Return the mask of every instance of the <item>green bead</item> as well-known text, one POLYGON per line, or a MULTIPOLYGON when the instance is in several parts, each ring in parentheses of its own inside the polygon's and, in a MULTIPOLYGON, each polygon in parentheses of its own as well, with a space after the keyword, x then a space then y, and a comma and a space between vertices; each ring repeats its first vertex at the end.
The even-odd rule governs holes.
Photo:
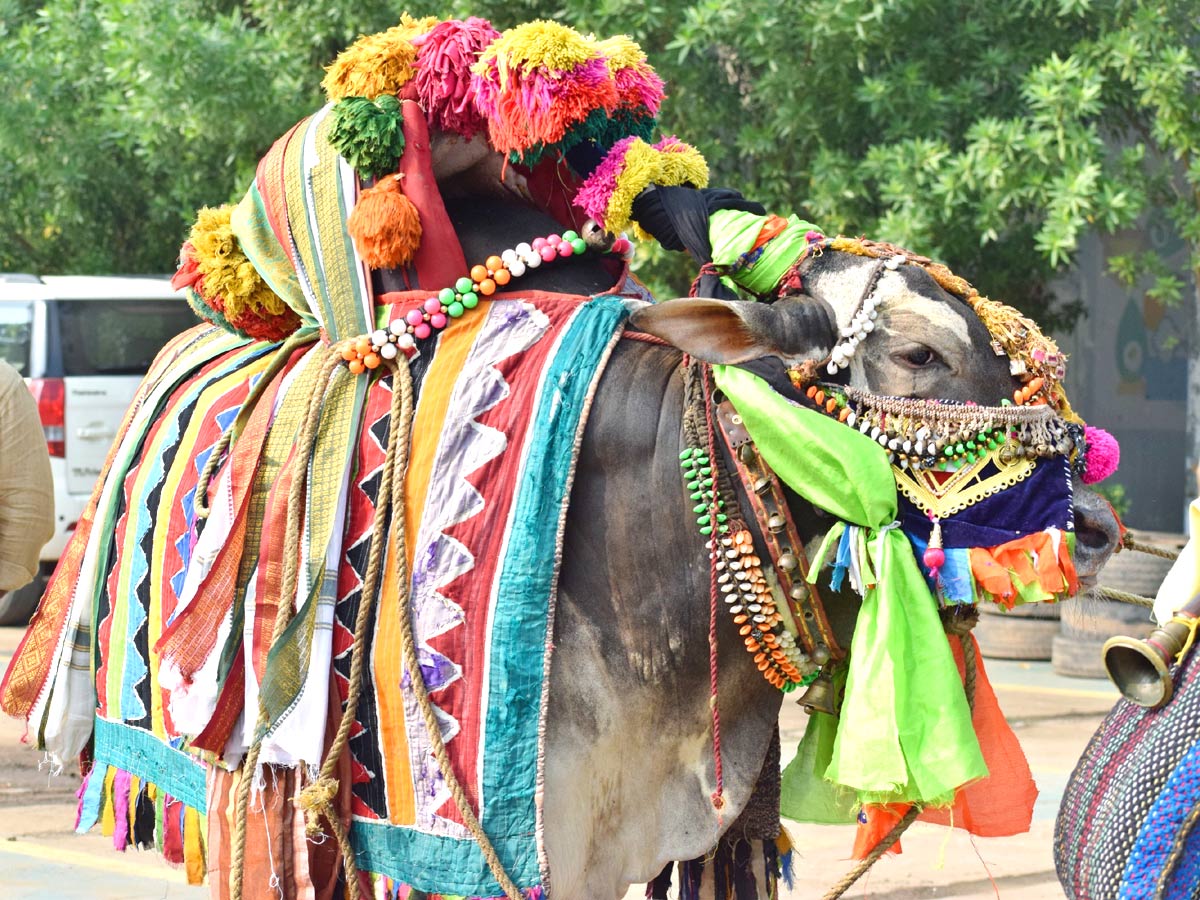
POLYGON ((955 444, 955 455, 961 455, 966 451, 962 443, 955 444))
POLYGON ((581 255, 585 253, 587 249, 587 243, 582 239, 577 237, 568 241, 572 247, 575 255, 581 255))
POLYGON ((567 230, 562 233, 561 239, 569 243, 580 239, 579 234, 573 230, 567 230))
POLYGON ((681 461, 690 459, 693 455, 694 451, 692 448, 686 448, 679 453, 679 458, 681 461))
POLYGON ((445 307, 455 301, 456 297, 455 291, 450 288, 444 288, 439 291, 438 299, 445 307))
POLYGON ((954 454, 954 448, 948 445, 942 449, 942 456, 949 458, 954 454))
POLYGON ((706 526, 711 524, 711 517, 707 514, 697 517, 697 524, 702 526, 706 526))
POLYGON ((977 445, 974 440, 970 440, 966 443, 966 447, 968 451, 973 451, 977 449, 977 445))
POLYGON ((479 302, 478 295, 471 291, 468 291, 462 295, 461 300, 463 306, 467 309, 475 309, 479 302))
POLYGON ((728 534, 730 529, 728 525, 720 525, 718 529, 720 534, 728 534))
POLYGON ((469 277, 460 277, 455 284, 455 290, 460 294, 468 292, 472 290, 474 283, 469 277))
POLYGON ((701 491, 698 490, 693 492, 689 495, 691 499, 696 500, 702 500, 705 494, 701 491))
POLYGON ((988 432, 986 431, 981 431, 978 435, 977 440, 981 443, 986 441, 988 432))
POLYGON ((988 438, 987 442, 987 446, 989 450, 995 450, 998 446, 997 442, 993 439, 988 438))
POLYGON ((452 318, 458 318, 462 316, 464 312, 464 308, 461 302, 455 301, 447 306, 447 314, 452 318))
POLYGON ((713 479, 710 477, 703 479, 703 486, 710 489, 713 485, 713 479))
POLYGON ((712 474, 712 468, 709 466, 702 466, 700 470, 700 475, 707 477, 712 474))
POLYGON ((711 535, 713 531, 712 526, 704 526, 699 529, 700 533, 705 536, 711 535))
POLYGON ((696 456, 697 462, 702 465, 707 465, 709 462, 709 458, 706 453, 698 452, 696 456))
POLYGON ((689 491, 699 491, 702 487, 701 483, 697 479, 692 481, 688 482, 686 486, 689 491))
POLYGON ((697 514, 704 513, 708 506, 706 503, 700 503, 693 507, 693 512, 697 514))
POLYGON ((718 523, 724 523, 728 521, 728 516, 724 514, 719 513, 716 518, 717 518, 718 523))
POLYGON ((966 455, 967 463, 972 464, 976 462, 976 455, 972 452, 968 452, 966 455))

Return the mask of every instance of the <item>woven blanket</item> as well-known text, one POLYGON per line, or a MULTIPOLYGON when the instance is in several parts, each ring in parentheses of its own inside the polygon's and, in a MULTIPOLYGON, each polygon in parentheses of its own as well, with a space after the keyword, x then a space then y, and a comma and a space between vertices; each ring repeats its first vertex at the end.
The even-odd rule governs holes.
MULTIPOLYGON (((502 894, 446 788, 399 656, 397 553, 407 553, 412 624, 421 667, 455 771, 509 875, 523 890, 538 892, 544 877, 538 797, 546 679, 561 540, 576 455, 593 393, 626 312, 617 297, 586 299, 533 292, 518 299, 493 300, 446 329, 411 365, 416 399, 406 491, 404 548, 391 529, 377 596, 362 596, 389 425, 392 377, 354 376, 342 365, 323 377, 319 363, 330 351, 317 341, 249 342, 209 328, 195 329, 164 350, 140 389, 86 513, 0 691, 5 710, 28 717, 40 743, 60 762, 86 752, 93 762, 80 800, 79 830, 99 823, 116 844, 154 844, 198 878, 205 867, 205 835, 227 835, 228 821, 207 824, 214 768, 233 768, 256 737, 262 739, 262 762, 296 768, 300 781, 321 762, 347 694, 354 622, 361 603, 372 604, 363 691, 349 745, 354 843, 360 868, 427 892, 483 897, 502 894), (297 547, 287 545, 288 494, 297 472, 308 473, 297 547), (313 394, 323 398, 319 431, 307 459, 297 449, 297 434, 313 394), (197 517, 197 484, 213 450, 223 453, 207 492, 209 517, 197 517), (278 642, 270 639, 279 602, 294 602, 295 616, 278 642), (292 556, 298 572, 295 597, 280 598, 281 572, 292 556), (267 713, 265 728, 254 728, 260 708, 267 713)), ((380 326, 427 298, 416 292, 383 295, 380 326)))

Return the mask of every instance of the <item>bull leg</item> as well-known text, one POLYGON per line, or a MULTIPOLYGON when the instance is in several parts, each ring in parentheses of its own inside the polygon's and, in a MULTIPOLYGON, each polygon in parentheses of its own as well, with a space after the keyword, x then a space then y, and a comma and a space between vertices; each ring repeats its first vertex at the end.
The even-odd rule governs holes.
POLYGON ((778 896, 778 880, 788 863, 781 858, 778 839, 783 832, 779 816, 780 786, 780 740, 777 726, 771 739, 766 758, 746 807, 710 853, 700 858, 668 865, 658 877, 647 886, 647 897, 653 900, 666 900, 672 879, 672 868, 678 868, 680 900, 759 900, 778 896))

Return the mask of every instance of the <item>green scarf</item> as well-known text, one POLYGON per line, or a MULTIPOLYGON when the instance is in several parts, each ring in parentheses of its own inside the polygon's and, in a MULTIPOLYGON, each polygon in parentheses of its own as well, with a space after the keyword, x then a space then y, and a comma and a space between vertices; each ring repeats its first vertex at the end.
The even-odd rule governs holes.
MULTIPOLYGON (((731 400, 767 463, 798 495, 842 520, 826 543, 828 547, 848 524, 862 529, 858 537, 876 584, 867 584, 850 649, 845 695, 834 736, 828 722, 809 727, 813 740, 833 738, 831 753, 811 746, 804 749, 807 758, 828 766, 812 774, 853 791, 859 803, 918 802, 929 805, 949 805, 956 789, 987 775, 962 683, 938 615, 936 603, 920 571, 909 540, 895 523, 898 509, 895 482, 884 451, 874 440, 820 413, 794 405, 753 374, 734 367, 714 366, 716 383, 731 400)), ((785 810, 790 817, 804 818, 805 808, 785 810)), ((784 796, 797 796, 785 777, 784 796)), ((790 766, 785 776, 803 777, 790 766)))

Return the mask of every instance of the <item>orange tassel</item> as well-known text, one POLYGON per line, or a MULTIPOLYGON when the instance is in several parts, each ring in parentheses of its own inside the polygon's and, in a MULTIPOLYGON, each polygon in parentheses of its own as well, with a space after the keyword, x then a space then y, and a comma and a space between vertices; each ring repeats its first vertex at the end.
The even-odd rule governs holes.
POLYGON ((411 200, 402 193, 400 175, 388 175, 362 194, 348 219, 347 228, 359 253, 368 266, 374 269, 398 268, 405 265, 412 259, 420 244, 422 231, 419 214, 411 200))

